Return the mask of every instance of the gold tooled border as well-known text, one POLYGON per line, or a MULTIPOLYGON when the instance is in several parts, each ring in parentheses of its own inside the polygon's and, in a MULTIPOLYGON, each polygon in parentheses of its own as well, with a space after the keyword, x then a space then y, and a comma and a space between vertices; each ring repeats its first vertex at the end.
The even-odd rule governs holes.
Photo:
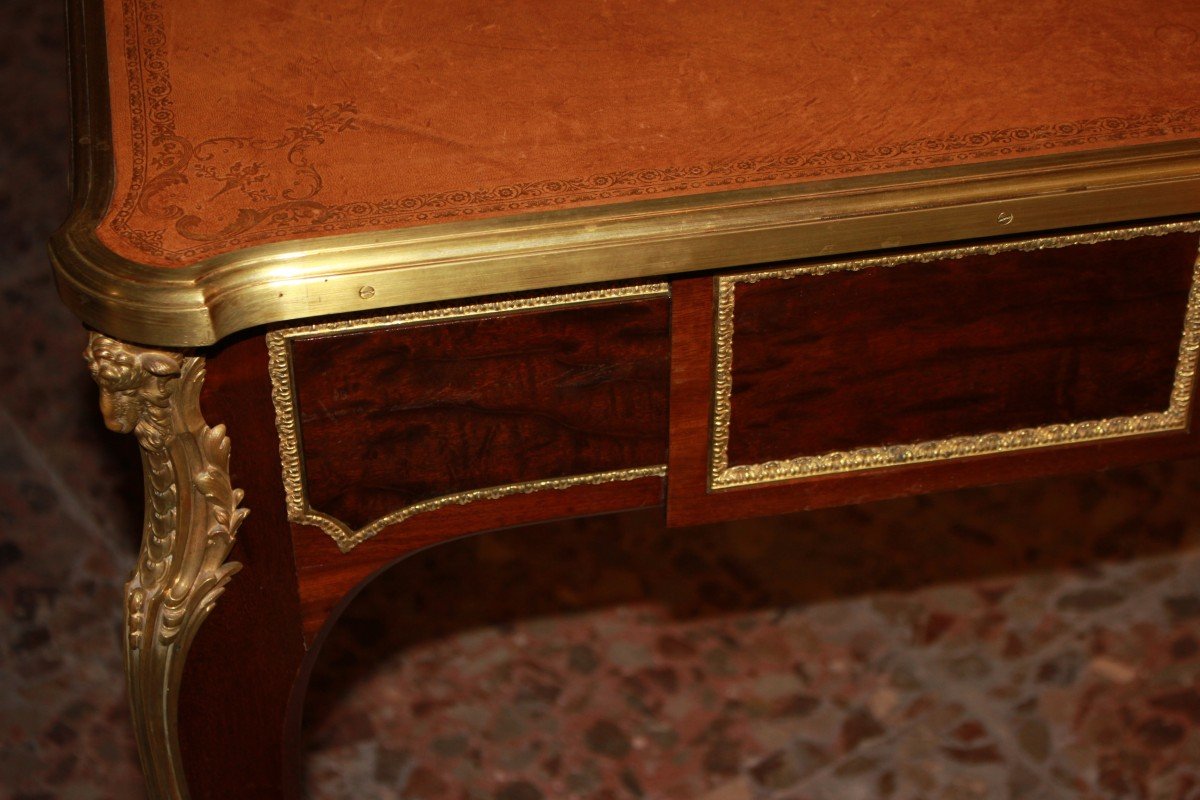
POLYGON ((356 530, 337 519, 312 508, 307 497, 301 434, 296 416, 296 402, 290 341, 335 333, 363 331, 482 317, 541 309, 566 307, 623 300, 669 296, 669 287, 666 282, 506 300, 388 315, 358 320, 341 320, 273 330, 266 337, 284 486, 289 520, 318 527, 331 536, 344 554, 387 527, 418 514, 447 506, 553 489, 666 476, 666 464, 536 480, 482 488, 436 497, 401 508, 375 520, 356 530))
POLYGON ((1150 433, 1187 430, 1200 338, 1200 259, 1194 268, 1174 381, 1166 411, 919 442, 901 445, 866 447, 748 465, 728 465, 731 407, 735 287, 768 279, 789 279, 846 270, 858 270, 1013 251, 1027 251, 1200 230, 1200 220, 936 250, 890 256, 836 261, 783 269, 751 272, 717 278, 717 302, 715 325, 715 372, 709 460, 709 490, 720 490, 779 481, 1022 450, 1150 433))
MULTIPOLYGON (((682 188, 694 192, 839 178, 878 171, 890 172, 1016 157, 1099 143, 1120 144, 1187 132, 1200 134, 1200 105, 1121 116, 1105 116, 911 139, 858 149, 832 148, 815 152, 742 153, 738 158, 686 165, 642 165, 602 174, 574 175, 488 186, 466 186, 444 191, 384 198, 359 197, 330 206, 318 199, 320 178, 311 164, 318 189, 302 200, 281 200, 270 209, 244 210, 249 226, 233 225, 208 240, 189 235, 190 245, 170 251, 153 229, 155 221, 136 217, 153 193, 152 186, 181 165, 180 146, 200 147, 176 126, 173 104, 169 38, 172 33, 160 0, 125 0, 123 34, 129 105, 132 156, 130 184, 108 226, 134 249, 166 265, 183 263, 241 247, 318 233, 335 235, 348 230, 376 230, 386 226, 438 223, 479 215, 524 213, 580 203, 647 197, 665 190, 669 196, 682 188), (168 162, 155 177, 146 165, 168 162)), ((209 132, 210 141, 227 141, 228 134, 209 132)), ((350 110, 353 104, 343 100, 342 110, 350 110)), ((177 231, 182 218, 173 221, 177 231)))

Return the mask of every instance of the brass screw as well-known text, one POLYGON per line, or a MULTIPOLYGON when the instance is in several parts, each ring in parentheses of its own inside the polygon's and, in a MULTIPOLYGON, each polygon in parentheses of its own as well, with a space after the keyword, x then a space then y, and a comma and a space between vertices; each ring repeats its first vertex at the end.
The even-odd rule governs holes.
POLYGON ((1014 217, 1012 213, 1007 211, 1001 211, 997 217, 997 222, 1001 225, 1009 225, 1013 221, 1014 217))
POLYGON ((375 289, 371 286, 367 285, 360 288, 358 292, 360 298, 364 299, 368 299, 372 298, 375 294, 375 289))

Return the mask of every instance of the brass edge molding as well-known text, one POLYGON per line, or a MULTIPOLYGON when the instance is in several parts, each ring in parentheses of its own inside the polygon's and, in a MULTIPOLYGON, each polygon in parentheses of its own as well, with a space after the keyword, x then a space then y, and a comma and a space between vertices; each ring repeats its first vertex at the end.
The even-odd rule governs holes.
POLYGON ((711 417, 708 486, 713 491, 796 479, 1053 446, 1159 432, 1187 430, 1200 341, 1200 257, 1194 267, 1174 379, 1166 411, 916 442, 911 444, 866 447, 748 465, 728 465, 731 410, 735 293, 737 285, 772 279, 790 279, 839 271, 889 267, 1013 251, 1031 251, 1200 230, 1200 220, 925 251, 888 256, 838 261, 716 277, 717 298, 714 327, 714 352, 713 412, 711 417))
POLYGON ((300 430, 297 415, 290 342, 294 339, 484 317, 512 313, 670 295, 668 283, 656 283, 488 302, 464 306, 429 309, 356 320, 337 320, 270 331, 266 336, 271 380, 288 517, 290 521, 318 527, 331 537, 342 552, 346 553, 387 527, 419 514, 452 505, 460 505, 547 490, 666 476, 667 468, 664 464, 529 481, 470 490, 432 498, 398 509, 356 530, 337 519, 312 508, 307 497, 300 430))
POLYGON ((1150 148, 1090 163, 1056 156, 1035 157, 1059 164, 990 164, 978 168, 944 168, 889 176, 891 183, 855 178, 824 184, 734 191, 369 233, 356 233, 256 246, 176 268, 149 267, 118 256, 101 244, 87 215, 74 217, 50 242, 62 299, 88 324, 125 339, 166 346, 201 346, 253 326, 399 306, 610 281, 654 279, 670 274, 1025 232, 1195 213, 1200 207, 1200 141, 1173 148, 1150 148))
POLYGON ((746 189, 375 232, 320 237, 246 248, 177 268, 150 267, 114 253, 95 236, 115 187, 102 0, 68 1, 74 134, 74 212, 50 240, 50 252, 62 299, 84 322, 110 335, 150 345, 184 348, 209 344, 237 331, 260 325, 406 305, 619 280, 650 279, 669 274, 1024 232, 1197 213, 1200 208, 1200 139, 1023 158, 756 189, 746 189), (998 223, 1002 211, 1011 221, 998 223))
POLYGON ((231 486, 229 471, 230 442, 222 425, 208 426, 200 414, 199 397, 205 373, 204 359, 177 352, 144 349, 92 332, 84 357, 100 391, 100 405, 107 427, 118 432, 135 434, 142 453, 146 501, 143 538, 136 566, 126 586, 124 647, 127 680, 139 753, 152 800, 186 800, 189 796, 180 754, 178 734, 178 695, 190 644, 232 575, 242 566, 228 560, 238 528, 249 511, 238 507, 244 494, 231 486))

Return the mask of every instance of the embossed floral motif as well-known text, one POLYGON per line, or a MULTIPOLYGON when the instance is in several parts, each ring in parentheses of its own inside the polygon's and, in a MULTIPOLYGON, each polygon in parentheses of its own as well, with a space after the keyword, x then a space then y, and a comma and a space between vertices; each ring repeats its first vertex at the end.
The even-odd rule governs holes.
POLYGON ((179 136, 159 136, 153 142, 157 153, 149 162, 162 170, 145 182, 136 207, 151 219, 171 222, 177 234, 195 241, 223 240, 262 224, 278 226, 298 221, 319 221, 329 212, 326 206, 313 200, 323 186, 321 176, 308 157, 309 148, 324 143, 328 135, 356 129, 356 108, 351 101, 307 107, 303 123, 288 128, 276 139, 231 136, 210 138, 195 144, 179 136))

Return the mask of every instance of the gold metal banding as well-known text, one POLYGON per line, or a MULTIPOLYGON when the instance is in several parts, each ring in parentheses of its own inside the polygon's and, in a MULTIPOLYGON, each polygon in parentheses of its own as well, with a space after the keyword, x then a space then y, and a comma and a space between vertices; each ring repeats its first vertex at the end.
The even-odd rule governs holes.
POLYGON ((99 0, 71 0, 71 47, 75 105, 75 211, 51 241, 51 255, 64 301, 90 326, 128 341, 174 347, 206 345, 248 327, 312 317, 495 294, 649 278, 693 271, 1069 227, 1189 214, 1200 211, 1200 139, 998 161, 758 189, 750 189, 366 233, 347 234, 250 247, 179 268, 150 267, 115 254, 95 237, 114 188, 103 14, 99 0))
POLYGON ((337 333, 356 332, 485 317, 522 312, 664 296, 669 295, 669 286, 665 282, 516 299, 403 313, 356 320, 340 320, 275 330, 267 334, 269 365, 289 521, 317 526, 331 536, 344 553, 388 527, 420 513, 444 507, 548 490, 666 476, 666 465, 656 465, 536 480, 475 489, 432 498, 396 510, 356 530, 339 520, 311 507, 307 496, 301 433, 299 428, 292 365, 291 341, 337 333))
POLYGON ((714 337, 715 360, 708 485, 712 491, 796 479, 1045 447, 1160 432, 1187 430, 1200 340, 1200 259, 1194 268, 1173 384, 1166 411, 1069 423, 895 445, 867 447, 747 465, 729 465, 728 453, 730 432, 736 286, 770 279, 784 280, 839 271, 880 268, 1012 251, 1029 251, 1200 230, 1200 222, 1192 221, 927 251, 891 256, 828 262, 797 267, 744 273, 716 278, 717 304, 714 337))

